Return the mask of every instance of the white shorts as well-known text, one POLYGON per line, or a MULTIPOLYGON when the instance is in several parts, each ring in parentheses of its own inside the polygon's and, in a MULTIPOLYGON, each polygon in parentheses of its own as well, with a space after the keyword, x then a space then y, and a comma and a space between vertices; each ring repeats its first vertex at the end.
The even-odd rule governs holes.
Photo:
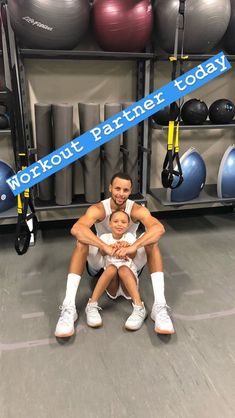
MULTIPOLYGON (((116 295, 111 295, 106 289, 106 294, 112 299, 114 300, 121 296, 128 300, 131 300, 131 297, 126 295, 123 290, 121 284, 122 283, 119 283, 119 287, 118 287, 116 295)), ((135 276, 137 283, 137 288, 139 288, 139 279, 137 275, 137 277, 135 276)))

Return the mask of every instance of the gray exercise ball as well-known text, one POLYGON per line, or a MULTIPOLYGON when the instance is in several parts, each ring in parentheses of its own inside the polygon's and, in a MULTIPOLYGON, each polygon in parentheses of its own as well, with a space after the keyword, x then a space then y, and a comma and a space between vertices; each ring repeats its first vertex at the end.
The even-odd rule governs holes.
MULTIPOLYGON (((225 33, 228 26, 231 14, 231 7, 230 0, 187 0, 185 3, 185 27, 184 50, 185 53, 198 54, 211 51, 219 42, 225 33)), ((173 0, 157 0, 155 6, 155 13, 156 41, 160 48, 169 53, 174 52, 174 46, 176 23, 177 15, 179 8, 179 1, 173 0)), ((182 30, 179 33, 179 45, 180 43, 182 30)))
POLYGON ((79 42, 88 27, 90 10, 89 0, 8 0, 8 5, 11 24, 16 35, 19 40, 21 45, 31 48, 48 49, 73 49, 79 42))
POLYGON ((235 0, 230 0, 231 2, 231 14, 230 21, 228 25, 228 27, 223 39, 222 40, 222 45, 226 51, 227 52, 231 54, 234 54, 235 52, 235 0))

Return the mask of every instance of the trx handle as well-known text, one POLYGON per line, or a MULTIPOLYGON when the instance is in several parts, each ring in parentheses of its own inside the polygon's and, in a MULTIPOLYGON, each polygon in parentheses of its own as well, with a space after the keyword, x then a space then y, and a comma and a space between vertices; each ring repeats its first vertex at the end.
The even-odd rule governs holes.
POLYGON ((168 140, 167 151, 163 165, 163 169, 161 175, 162 184, 164 188, 169 188, 174 189, 178 187, 182 184, 183 180, 183 176, 179 156, 179 122, 175 125, 174 121, 170 121, 168 131, 168 140), (178 177, 178 181, 174 184, 175 177, 178 177), (174 162, 176 162, 177 169, 174 169, 174 162), (173 151, 174 148, 174 153, 173 151))
POLYGON ((18 255, 22 255, 27 252, 30 245, 31 234, 33 234, 36 241, 37 232, 38 228, 38 223, 37 218, 35 214, 34 209, 29 196, 29 191, 28 189, 22 194, 17 196, 18 202, 18 220, 16 229, 15 244, 15 249, 18 255), (29 229, 28 222, 32 219, 32 230, 29 229), (27 214, 28 208, 30 208, 31 212, 30 214, 27 214))
MULTIPOLYGON (((17 205, 18 219, 16 228, 15 245, 15 249, 18 254, 22 255, 26 253, 30 245, 31 234, 33 234, 36 242, 37 231, 38 229, 38 223, 33 204, 32 203, 29 189, 26 189, 25 191, 17 196, 17 205), (32 230, 30 230, 28 223, 32 219, 32 230), (30 213, 27 212, 30 208, 30 213)), ((18 155, 22 160, 24 163, 26 159, 26 154, 22 153, 18 155)), ((22 165, 22 169, 24 169, 26 165, 22 165)))

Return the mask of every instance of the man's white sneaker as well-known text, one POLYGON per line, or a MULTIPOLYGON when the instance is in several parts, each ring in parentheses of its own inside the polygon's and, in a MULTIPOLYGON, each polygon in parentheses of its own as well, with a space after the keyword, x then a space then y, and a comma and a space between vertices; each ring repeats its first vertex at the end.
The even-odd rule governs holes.
POLYGON ((87 325, 94 328, 102 326, 102 319, 98 311, 102 309, 99 307, 97 302, 88 302, 87 306, 86 306, 85 310, 87 321, 87 325))
POLYGON ((70 305, 64 304, 58 308, 62 311, 61 312, 59 319, 56 326, 55 332, 55 336, 61 338, 73 336, 75 331, 74 326, 75 321, 78 319, 78 315, 76 309, 74 305, 70 305))
POLYGON ((125 324, 125 328, 132 331, 140 329, 144 321, 147 317, 147 313, 144 304, 141 306, 133 304, 133 311, 131 315, 128 318, 125 324))
POLYGON ((155 303, 152 308, 151 317, 154 322, 155 320, 155 332, 159 333, 160 334, 174 334, 175 332, 171 319, 168 313, 169 306, 165 304, 157 304, 155 303))

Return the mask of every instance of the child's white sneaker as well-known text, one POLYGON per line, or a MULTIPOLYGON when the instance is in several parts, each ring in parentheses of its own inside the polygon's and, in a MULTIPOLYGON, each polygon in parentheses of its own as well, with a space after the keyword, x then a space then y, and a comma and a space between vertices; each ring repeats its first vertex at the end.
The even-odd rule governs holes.
POLYGON ((128 318, 125 324, 125 328, 129 330, 136 330, 140 329, 145 319, 147 318, 147 313, 144 304, 141 306, 133 304, 133 311, 131 315, 128 318))
POLYGON ((99 310, 101 310, 101 307, 99 307, 97 302, 92 302, 92 303, 88 301, 88 303, 85 309, 86 316, 87 320, 87 325, 94 328, 102 326, 102 319, 99 313, 99 310))

